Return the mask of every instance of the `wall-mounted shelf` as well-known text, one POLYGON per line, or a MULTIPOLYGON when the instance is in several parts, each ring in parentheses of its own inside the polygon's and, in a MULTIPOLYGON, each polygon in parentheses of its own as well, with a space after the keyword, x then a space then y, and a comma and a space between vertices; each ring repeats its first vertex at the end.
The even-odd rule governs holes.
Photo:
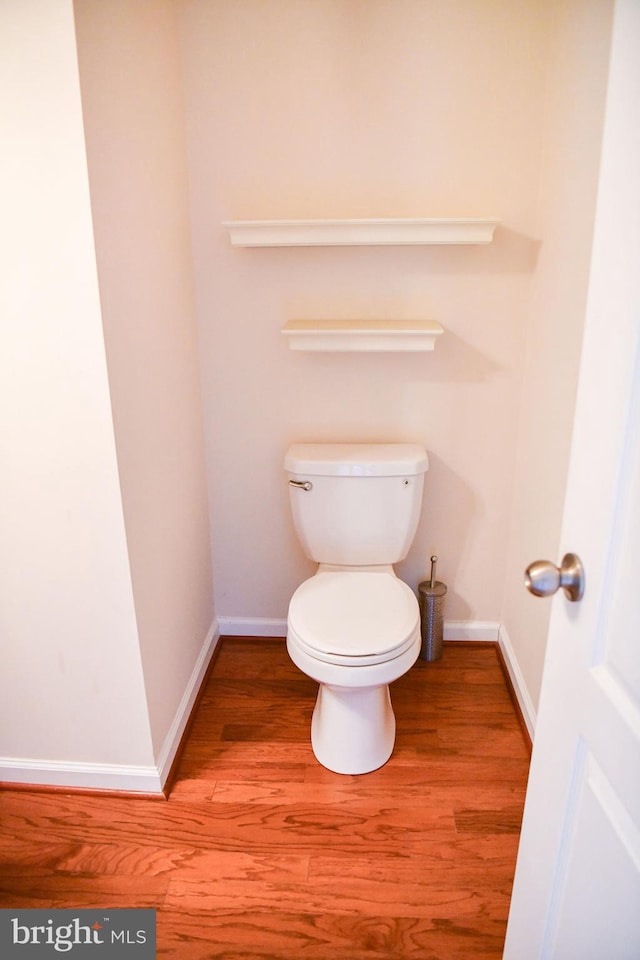
POLYGON ((450 218, 446 219, 375 219, 311 220, 228 221, 222 224, 229 232, 232 245, 247 247, 279 246, 402 245, 439 244, 486 244, 491 242, 495 228, 501 222, 497 219, 466 219, 450 218))
POLYGON ((434 350, 436 339, 443 333, 443 329, 437 322, 429 320, 291 320, 286 323, 281 332, 288 337, 290 349, 304 351, 374 352, 430 351, 434 350))

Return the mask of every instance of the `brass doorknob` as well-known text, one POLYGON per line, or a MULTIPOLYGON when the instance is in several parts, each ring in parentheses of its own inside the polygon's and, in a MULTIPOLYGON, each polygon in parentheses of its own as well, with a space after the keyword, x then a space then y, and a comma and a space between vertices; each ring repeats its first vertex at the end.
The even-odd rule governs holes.
POLYGON ((525 572, 525 586, 533 595, 543 597, 551 596, 561 587, 570 601, 578 601, 583 597, 585 580, 583 566, 578 555, 568 552, 563 558, 560 568, 556 567, 551 561, 542 560, 536 561, 528 566, 525 572))

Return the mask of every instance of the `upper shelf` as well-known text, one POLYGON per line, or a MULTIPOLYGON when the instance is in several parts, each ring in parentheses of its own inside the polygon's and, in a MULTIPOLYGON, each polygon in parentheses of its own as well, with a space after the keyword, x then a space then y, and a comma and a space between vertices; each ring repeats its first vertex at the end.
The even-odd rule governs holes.
POLYGON ((492 242, 494 230, 501 220, 472 218, 468 219, 449 218, 445 219, 372 219, 229 221, 223 223, 229 232, 232 245, 247 247, 270 246, 329 246, 352 245, 413 245, 436 244, 486 244, 492 242))

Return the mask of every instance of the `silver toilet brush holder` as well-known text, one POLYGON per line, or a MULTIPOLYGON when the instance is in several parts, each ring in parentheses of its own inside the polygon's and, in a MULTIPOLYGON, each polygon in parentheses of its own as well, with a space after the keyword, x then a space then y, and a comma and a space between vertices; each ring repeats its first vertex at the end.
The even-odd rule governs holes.
POLYGON ((437 556, 431 556, 431 572, 430 579, 422 582, 418 586, 420 611, 421 615, 421 645, 420 658, 429 661, 438 660, 442 655, 444 616, 444 599, 448 589, 444 583, 436 580, 435 576, 437 556))

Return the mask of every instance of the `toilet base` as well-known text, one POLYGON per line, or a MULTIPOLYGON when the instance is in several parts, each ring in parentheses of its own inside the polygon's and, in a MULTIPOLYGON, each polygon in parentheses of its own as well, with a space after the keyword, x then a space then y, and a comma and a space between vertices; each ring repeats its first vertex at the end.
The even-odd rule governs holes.
POLYGON ((352 775, 368 773, 384 765, 393 753, 396 725, 388 684, 370 687, 347 687, 321 683, 312 719, 311 730, 311 742, 314 754, 320 763, 333 772, 352 775))

